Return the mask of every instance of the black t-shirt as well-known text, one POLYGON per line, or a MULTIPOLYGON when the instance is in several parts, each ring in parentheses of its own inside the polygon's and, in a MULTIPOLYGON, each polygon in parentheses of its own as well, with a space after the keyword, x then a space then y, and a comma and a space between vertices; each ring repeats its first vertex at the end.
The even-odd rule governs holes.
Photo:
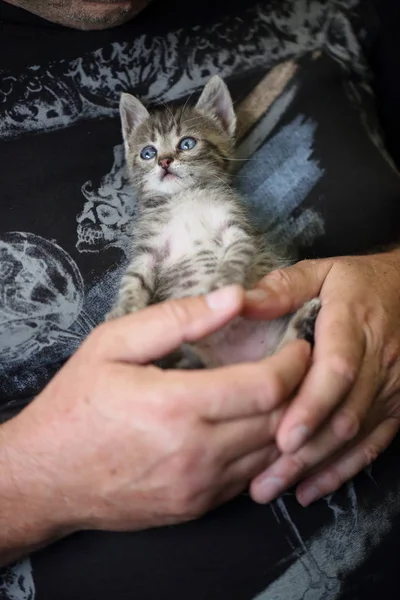
MULTIPOLYGON (((136 215, 135 196, 127 181, 118 116, 119 92, 129 90, 153 102, 184 99, 197 90, 217 71, 227 80, 237 105, 243 108, 238 153, 245 160, 235 182, 243 192, 256 221, 277 242, 293 243, 301 256, 319 256, 368 251, 374 246, 398 240, 400 229, 400 181, 380 146, 371 112, 362 101, 356 82, 366 74, 353 26, 361 28, 351 7, 357 3, 248 2, 226 2, 204 1, 195 10, 184 1, 174 2, 174 9, 156 1, 128 25, 104 32, 77 32, 51 24, 0 1, 0 420, 7 418, 37 394, 107 312, 126 261, 136 215), (316 51, 323 46, 327 54, 321 57, 316 51), (340 67, 349 68, 345 78, 340 67)), ((307 509, 301 509, 290 492, 267 507, 254 505, 246 494, 197 522, 169 528, 131 534, 81 533, 0 572, 0 598, 7 600, 164 598, 238 600, 363 599, 392 596, 389 591, 396 579, 397 521, 400 510, 400 481, 395 444, 375 465, 337 493, 307 509)))

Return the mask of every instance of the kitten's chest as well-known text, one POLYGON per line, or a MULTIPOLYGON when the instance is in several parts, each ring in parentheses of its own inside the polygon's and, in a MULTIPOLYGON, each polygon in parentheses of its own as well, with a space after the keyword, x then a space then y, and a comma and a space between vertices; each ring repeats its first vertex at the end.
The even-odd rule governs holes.
POLYGON ((159 235, 159 246, 167 262, 175 263, 183 259, 196 254, 203 248, 210 250, 214 249, 217 253, 220 246, 220 239, 223 231, 229 219, 229 209, 221 204, 213 205, 208 198, 202 196, 198 198, 192 198, 188 201, 172 203, 170 207, 167 221, 159 235))

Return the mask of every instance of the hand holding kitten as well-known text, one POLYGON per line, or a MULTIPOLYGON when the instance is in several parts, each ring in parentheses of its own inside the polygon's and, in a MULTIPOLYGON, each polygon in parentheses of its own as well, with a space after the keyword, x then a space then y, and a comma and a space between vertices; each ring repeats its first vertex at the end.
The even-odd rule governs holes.
POLYGON ((0 517, 0 564, 11 561, 55 539, 80 529, 135 530, 190 520, 237 495, 277 454, 274 442, 277 427, 289 398, 303 378, 309 362, 309 345, 303 341, 294 341, 273 357, 258 362, 200 371, 165 371, 149 364, 186 342, 194 341, 222 327, 243 310, 244 292, 236 285, 204 296, 165 302, 98 326, 37 398, 15 418, 1 425, 0 468, 6 483, 0 517))
POLYGON ((268 502, 300 480, 297 490, 297 498, 304 505, 334 491, 377 458, 389 445, 399 429, 400 409, 400 249, 380 254, 301 262, 294 266, 270 274, 261 281, 258 287, 259 296, 250 297, 246 307, 246 316, 256 318, 273 319, 292 311, 314 296, 319 295, 322 305, 316 324, 313 363, 281 422, 277 434, 277 443, 283 455, 252 483, 252 497, 259 501, 268 502))

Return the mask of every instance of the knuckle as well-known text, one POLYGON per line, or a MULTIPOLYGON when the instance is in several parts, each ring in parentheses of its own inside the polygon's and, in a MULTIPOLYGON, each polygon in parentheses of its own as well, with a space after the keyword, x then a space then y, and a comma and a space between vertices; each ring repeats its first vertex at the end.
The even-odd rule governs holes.
POLYGON ((253 394, 256 405, 256 409, 260 412, 267 411, 276 406, 282 400, 284 393, 284 384, 281 377, 275 372, 266 370, 264 365, 254 365, 249 368, 248 377, 249 381, 257 382, 253 387, 253 394), (260 368, 262 368, 262 372, 260 374, 260 368))
POLYGON ((201 421, 201 408, 197 403, 192 400, 193 393, 190 379, 185 372, 181 373, 173 370, 169 371, 157 371, 157 377, 159 377, 160 384, 157 388, 156 393, 156 398, 160 411, 161 416, 169 423, 180 424, 183 428, 183 435, 189 431, 195 434, 195 429, 201 421))
POLYGON ((113 364, 104 361, 101 365, 101 369, 98 365, 90 367, 87 360, 85 359, 80 368, 82 369, 82 378, 79 373, 75 370, 76 380, 78 383, 79 397, 83 399, 86 404, 90 405, 99 403, 101 404, 105 398, 108 398, 113 386, 111 382, 115 381, 115 374, 113 364))
POLYGON ((305 459, 300 452, 299 454, 291 456, 288 460, 290 472, 291 472, 293 477, 297 477, 301 474, 307 470, 308 466, 305 459))
POLYGON ((165 387, 160 393, 157 389, 157 410, 159 418, 161 422, 170 425, 172 424, 176 426, 181 422, 181 420, 187 416, 187 406, 185 402, 181 401, 184 398, 180 398, 178 394, 173 390, 165 389, 165 387))
POLYGON ((183 482, 196 489, 206 487, 207 479, 209 484, 211 479, 210 474, 211 471, 209 463, 209 458, 206 451, 198 445, 192 444, 188 448, 188 444, 182 443, 172 459, 172 468, 176 479, 183 482))
POLYGON ((174 326, 181 327, 186 325, 192 320, 193 316, 192 306, 188 299, 184 299, 178 300, 173 299, 162 304, 163 316, 168 323, 170 327, 174 326))
POLYGON ((333 423, 333 428, 335 436, 341 440, 346 441, 353 439, 356 436, 360 429, 361 423, 361 419, 359 415, 353 410, 349 408, 346 408, 338 414, 333 423))
POLYGON ((171 503, 173 512, 178 514, 181 518, 188 519, 196 518, 202 515, 211 507, 214 494, 219 487, 218 482, 218 465, 213 454, 207 451, 202 444, 191 443, 190 447, 186 444, 182 444, 180 448, 175 452, 170 464, 170 475, 169 479, 171 483, 169 488, 172 492, 171 503))
POLYGON ((266 384, 265 388, 269 407, 277 405, 283 398, 285 391, 285 386, 281 376, 274 372, 270 372, 266 379, 266 384))
POLYGON ((279 426, 286 411, 287 407, 287 403, 283 404, 285 405, 281 405, 277 408, 273 410, 267 415, 268 423, 266 428, 270 435, 275 435, 278 431, 279 426))
POLYGON ((326 360, 328 369, 333 373, 338 376, 348 381, 349 385, 355 382, 357 374, 357 367, 355 362, 352 358, 348 357, 338 354, 333 354, 326 360))
POLYGON ((378 307, 366 307, 365 310, 363 326, 363 332, 367 348, 373 351, 383 353, 383 349, 385 345, 385 336, 382 334, 390 329, 387 322, 388 320, 383 310, 380 316, 378 307))
POLYGON ((115 369, 114 365, 110 362, 103 362, 100 368, 93 369, 92 378, 93 376, 93 381, 98 383, 100 387, 102 387, 115 380, 115 369))
POLYGON ((320 490, 321 494, 324 495, 331 493, 337 490, 345 483, 345 479, 336 468, 332 467, 326 471, 323 475, 319 477, 315 483, 316 487, 320 490))
POLYGON ((269 274, 266 279, 267 282, 271 282, 271 281, 276 283, 286 291, 290 290, 292 282, 290 274, 284 269, 276 269, 269 274))
POLYGON ((111 321, 109 322, 105 322, 95 327, 84 341, 79 350, 86 354, 86 359, 91 362, 96 362, 99 360, 104 360, 107 356, 116 338, 115 329, 115 323, 111 321))
POLYGON ((112 327, 112 323, 102 323, 92 330, 82 346, 86 348, 90 348, 90 351, 96 352, 98 350, 102 349, 106 346, 108 342, 109 334, 110 327, 112 327))
POLYGON ((210 504, 206 495, 197 491, 189 486, 182 486, 182 489, 176 495, 173 502, 174 508, 174 512, 178 514, 181 519, 190 520, 198 518, 207 512, 210 504))
POLYGON ((383 350, 382 355, 382 365, 385 372, 388 371, 398 364, 400 360, 400 343, 397 339, 395 340, 390 340, 386 345, 383 350))
POLYGON ((179 450, 174 458, 174 471, 176 477, 184 482, 188 482, 192 480, 192 476, 195 472, 197 479, 200 475, 201 463, 201 454, 199 450, 195 448, 186 448, 184 447, 179 450))
POLYGON ((381 450, 376 444, 370 443, 363 448, 362 453, 362 457, 363 468, 367 467, 375 461, 379 456, 381 452, 381 450))
POLYGON ((176 482, 172 498, 173 511, 177 513, 181 517, 188 519, 195 518, 202 515, 208 509, 210 481, 207 486, 206 477, 201 472, 194 470, 194 465, 197 461, 186 460, 182 459, 175 472, 173 478, 176 482))

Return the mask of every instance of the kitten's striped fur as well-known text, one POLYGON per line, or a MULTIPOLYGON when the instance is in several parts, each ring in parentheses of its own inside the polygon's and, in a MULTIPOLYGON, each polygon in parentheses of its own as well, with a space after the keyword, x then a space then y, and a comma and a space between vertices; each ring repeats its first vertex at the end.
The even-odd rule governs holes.
MULTIPOLYGON (((195 107, 184 106, 178 109, 167 107, 152 114, 133 96, 123 94, 120 108, 127 161, 133 183, 137 190, 140 201, 140 213, 136 238, 133 245, 133 258, 122 280, 116 303, 108 318, 118 317, 164 300, 202 294, 235 282, 248 289, 254 286, 267 272, 285 264, 256 233, 239 196, 229 184, 229 174, 233 150, 236 119, 231 98, 227 87, 219 77, 213 77, 206 86, 195 107)), ((232 362, 234 340, 231 335, 249 335, 256 325, 239 320, 195 347, 196 354, 208 366, 232 362)), ((288 318, 270 323, 261 350, 264 355, 271 353, 285 339, 299 336, 298 316, 296 328, 288 327, 288 318)), ((300 321, 314 322, 319 304, 304 309, 300 321)), ((258 324, 257 337, 267 324, 258 324)))

